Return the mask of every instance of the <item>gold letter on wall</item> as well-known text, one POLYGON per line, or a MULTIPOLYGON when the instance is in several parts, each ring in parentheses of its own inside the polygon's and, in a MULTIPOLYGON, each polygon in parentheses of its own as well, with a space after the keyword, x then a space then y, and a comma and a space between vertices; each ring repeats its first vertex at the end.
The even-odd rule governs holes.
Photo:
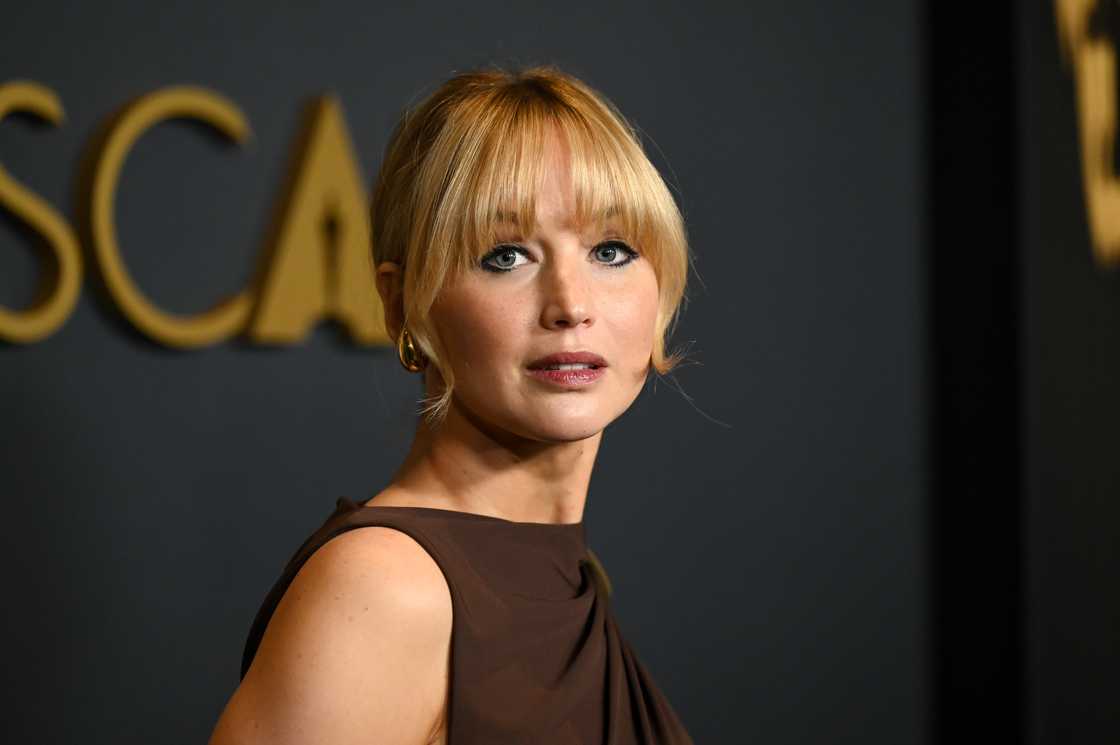
POLYGON ((1078 106, 1083 182, 1090 232, 1095 256, 1101 264, 1120 263, 1120 180, 1113 168, 1118 113, 1116 97, 1117 63, 1114 41, 1090 33, 1090 21, 1098 0, 1054 0, 1061 46, 1073 66, 1078 106))
MULTIPOLYGON (((0 203, 42 237, 55 258, 54 281, 46 281, 40 287, 36 304, 29 309, 15 313, 0 306, 0 339, 21 343, 31 343, 46 337, 58 329, 72 313, 80 292, 82 270, 80 253, 77 238, 68 222, 42 199, 19 184, 0 166, 0 203)), ((65 116, 59 98, 49 89, 30 81, 15 81, 0 86, 0 121, 13 112, 31 112, 57 126, 65 116)))
POLYGON ((347 328, 353 341, 363 345, 388 344, 380 301, 377 296, 369 244, 369 219, 365 193, 340 105, 333 96, 323 96, 311 105, 284 205, 269 254, 269 271, 261 287, 257 309, 249 331, 254 341, 286 345, 301 340, 322 317, 333 317, 347 328))
POLYGON ((209 124, 235 142, 242 143, 250 134, 248 124, 236 105, 213 92, 193 87, 174 87, 143 96, 128 106, 115 121, 104 144, 94 172, 90 208, 91 229, 95 252, 107 287, 121 311, 141 331, 152 339, 174 347, 194 348, 217 343, 241 331, 249 318, 253 302, 252 291, 245 290, 201 314, 191 317, 175 316, 160 310, 143 295, 129 275, 120 254, 116 232, 114 206, 116 187, 123 164, 132 145, 148 129, 162 120, 179 117, 193 118, 209 124))

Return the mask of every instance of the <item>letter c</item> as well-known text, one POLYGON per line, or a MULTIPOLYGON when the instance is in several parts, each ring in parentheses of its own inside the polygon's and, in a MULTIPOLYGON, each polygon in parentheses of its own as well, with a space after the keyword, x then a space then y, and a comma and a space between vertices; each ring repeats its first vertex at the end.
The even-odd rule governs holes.
POLYGON ((212 126, 233 141, 243 143, 250 135, 249 124, 234 103, 209 90, 184 86, 167 88, 143 96, 127 106, 116 119, 105 141, 93 173, 89 216, 94 251, 107 288, 122 312, 142 333, 156 341, 179 348, 196 348, 217 343, 241 331, 247 324, 254 301, 253 292, 244 290, 207 311, 192 317, 177 316, 162 311, 144 296, 129 275, 120 253, 114 217, 115 192, 123 164, 133 144, 148 128, 165 119, 183 117, 198 119, 212 126))

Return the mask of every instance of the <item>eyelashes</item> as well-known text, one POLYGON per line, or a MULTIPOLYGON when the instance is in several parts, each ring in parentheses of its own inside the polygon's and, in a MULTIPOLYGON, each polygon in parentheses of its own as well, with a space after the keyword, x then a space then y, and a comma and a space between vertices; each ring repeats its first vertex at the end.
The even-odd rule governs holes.
MULTIPOLYGON (((516 263, 519 256, 531 260, 525 248, 517 244, 509 243, 504 243, 495 247, 480 259, 480 267, 487 271, 495 273, 509 273, 522 264, 516 263), (514 263, 499 263, 507 260, 514 263)), ((602 242, 595 246, 591 251, 592 255, 603 255, 599 252, 609 252, 609 259, 599 262, 607 268, 620 268, 631 263, 639 257, 638 252, 622 241, 616 239, 602 242), (623 257, 624 261, 614 261, 619 256, 623 257)))

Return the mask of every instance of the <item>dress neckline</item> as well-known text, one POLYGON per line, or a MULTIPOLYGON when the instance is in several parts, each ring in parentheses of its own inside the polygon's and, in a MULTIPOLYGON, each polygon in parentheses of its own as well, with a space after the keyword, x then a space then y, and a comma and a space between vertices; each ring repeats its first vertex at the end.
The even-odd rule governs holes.
POLYGON ((339 501, 346 504, 355 510, 399 510, 442 517, 472 519, 531 530, 549 530, 557 532, 580 532, 584 530, 585 524, 584 519, 574 523, 549 523, 526 521, 516 521, 489 515, 458 510, 432 507, 397 505, 368 505, 342 496, 339 501))

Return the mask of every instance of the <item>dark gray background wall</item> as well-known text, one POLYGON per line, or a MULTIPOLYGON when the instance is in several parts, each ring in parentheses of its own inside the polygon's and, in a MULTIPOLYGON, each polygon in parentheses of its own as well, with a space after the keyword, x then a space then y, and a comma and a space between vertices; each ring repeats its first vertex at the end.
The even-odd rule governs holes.
MULTIPOLYGON (((619 622, 699 743, 923 743, 928 723, 925 535, 922 76, 918 3, 863 0, 849 3, 566 3, 543 9, 505 4, 247 3, 28 3, 4 7, 0 80, 30 78, 58 92, 68 113, 64 126, 50 129, 18 116, 0 123, 0 164, 74 221, 79 158, 99 125, 133 96, 183 82, 211 87, 244 108, 256 138, 241 150, 174 121, 158 126, 139 142, 124 169, 116 214, 125 258, 141 287, 166 310, 197 313, 247 283, 288 165, 302 106, 310 96, 333 90, 342 101, 368 187, 398 110, 455 71, 486 63, 554 62, 604 91, 642 128, 654 161, 672 183, 688 220, 698 268, 675 343, 690 344, 696 361, 667 383, 651 388, 606 434, 585 514, 590 542, 613 577, 619 622)), ((0 481, 6 510, 4 585, 8 640, 3 719, 6 742, 202 743, 236 684, 241 648, 252 617, 285 560, 343 495, 366 499, 382 487, 407 447, 418 390, 388 350, 356 350, 329 324, 298 348, 264 349, 235 342, 185 354, 158 347, 132 332, 100 294, 90 271, 77 311, 58 333, 37 345, 0 347, 0 481)), ((0 223, 0 305, 29 305, 41 270, 34 239, 9 220, 0 223)))
MULTIPOLYGON (((1029 4, 1019 21, 1017 39, 1022 69, 1020 112, 1023 133, 1019 151, 1023 164, 1022 217, 1024 338, 1026 522, 1027 705, 1032 743, 1109 744, 1120 740, 1120 458, 1117 453, 1117 426, 1120 410, 1120 267, 1103 268, 1093 261, 1085 214, 1072 69, 1061 54, 1050 4, 1029 4)), ((1099 9, 1100 32, 1120 49, 1120 5, 1099 9)))
MULTIPOLYGON (((932 741, 1096 745, 1120 740, 1120 509, 1115 430, 1120 372, 1118 270, 1095 262, 1087 230, 1072 69, 1060 52, 1054 17, 1056 2, 1008 0, 981 4, 927 3, 924 16, 927 44, 927 221, 929 485, 928 507, 932 741)), ((1112 0, 1085 3, 1094 36, 1120 49, 1120 7, 1112 0)))

